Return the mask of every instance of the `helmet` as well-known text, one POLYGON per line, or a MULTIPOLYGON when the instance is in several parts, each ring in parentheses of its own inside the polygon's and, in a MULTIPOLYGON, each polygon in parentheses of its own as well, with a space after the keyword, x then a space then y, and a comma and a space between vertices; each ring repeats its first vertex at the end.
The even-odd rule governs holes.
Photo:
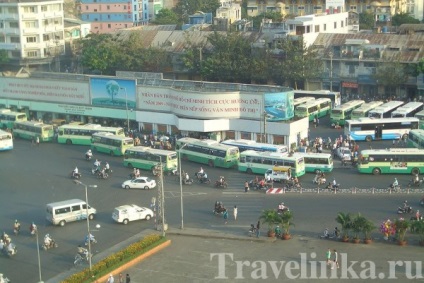
POLYGON ((46 237, 50 237, 50 235, 48 234, 46 234, 46 237))
POLYGON ((19 220, 15 220, 15 223, 19 222, 17 221, 19 220))

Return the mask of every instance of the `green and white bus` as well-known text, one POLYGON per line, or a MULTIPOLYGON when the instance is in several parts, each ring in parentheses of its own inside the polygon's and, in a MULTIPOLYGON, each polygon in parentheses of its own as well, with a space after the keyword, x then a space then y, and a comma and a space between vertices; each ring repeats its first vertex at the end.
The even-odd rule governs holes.
POLYGON ((303 156, 290 156, 277 153, 267 152, 259 152, 251 150, 247 150, 240 154, 240 160, 238 164, 238 170, 241 172, 245 172, 251 174, 265 174, 266 171, 274 166, 290 166, 292 169, 291 176, 299 177, 305 174, 305 164, 303 156))
POLYGON ((307 102, 314 101, 315 99, 314 97, 310 97, 306 96, 307 97, 302 97, 296 98, 294 99, 293 104, 294 108, 296 108, 298 106, 307 102))
POLYGON ((424 110, 422 111, 421 111, 417 113, 416 113, 414 117, 418 119, 419 119, 419 127, 420 129, 424 129, 424 110))
POLYGON ((5 151, 14 149, 13 148, 13 141, 12 134, 8 132, 1 130, 0 131, 0 151, 5 151))
POLYGON ((91 145, 91 139, 93 134, 99 132, 108 132, 120 136, 125 136, 123 128, 117 127, 103 127, 98 124, 87 124, 83 125, 71 124, 67 124, 58 127, 58 143, 66 144, 85 145, 91 145))
POLYGON ((296 107, 295 110, 295 115, 302 118, 305 117, 309 117, 309 121, 314 121, 312 120, 316 117, 318 118, 323 117, 329 114, 331 110, 332 105, 331 103, 331 99, 327 98, 320 98, 313 101, 307 102, 296 107))
POLYGON ((381 174, 388 174, 392 173, 397 174, 417 174, 424 173, 424 150, 420 149, 406 148, 392 148, 388 149, 362 150, 360 155, 358 167, 358 171, 362 173, 378 175, 381 174))
POLYGON ((318 173, 321 172, 331 172, 333 169, 333 162, 332 155, 327 153, 311 153, 295 152, 292 156, 298 157, 302 157, 304 158, 305 166, 305 171, 308 172, 318 173))
POLYGON ((353 100, 338 106, 334 107, 331 111, 330 115, 331 123, 333 124, 344 125, 346 120, 350 119, 351 117, 352 111, 358 108, 366 102, 362 100, 353 100))
POLYGON ((105 132, 100 132, 98 133, 94 133, 92 136, 91 149, 95 152, 100 152, 108 154, 112 156, 124 156, 125 150, 129 148, 134 146, 134 141, 132 138, 123 136, 115 135, 111 133, 105 132))
POLYGON ((42 122, 32 121, 25 121, 21 122, 15 122, 14 127, 13 134, 15 138, 21 138, 25 139, 34 140, 37 136, 40 142, 48 142, 53 140, 54 136, 54 131, 52 125, 43 124, 42 122))
POLYGON ((408 147, 413 148, 424 149, 424 130, 422 129, 417 129, 413 130, 410 130, 409 133, 407 142, 408 146, 408 147))
POLYGON ((12 129, 13 127, 13 123, 18 122, 27 121, 27 117, 25 113, 15 112, 14 112, 9 109, 0 109, 0 128, 3 129, 7 129, 5 128, 12 129))
POLYGON ((414 117, 415 115, 416 114, 422 110, 423 110, 423 103, 421 102, 410 102, 398 108, 393 112, 391 113, 391 117, 394 118, 414 117))
POLYGON ((351 114, 351 119, 353 120, 358 119, 364 117, 368 117, 368 113, 372 110, 381 105, 385 103, 382 101, 373 101, 368 103, 363 104, 358 108, 354 109, 351 114))
POLYGON ((177 168, 178 164, 178 160, 177 153, 174 151, 155 149, 149 147, 139 146, 131 147, 126 150, 124 156, 124 166, 150 171, 154 172, 157 165, 162 161, 163 169, 165 173, 171 172, 177 168))
POLYGON ((188 160, 199 163, 206 164, 212 167, 218 167, 227 168, 236 167, 240 155, 238 147, 221 144, 218 141, 206 139, 204 140, 200 140, 192 138, 185 137, 180 139, 176 142, 177 146, 177 150, 181 155, 182 160, 188 160))

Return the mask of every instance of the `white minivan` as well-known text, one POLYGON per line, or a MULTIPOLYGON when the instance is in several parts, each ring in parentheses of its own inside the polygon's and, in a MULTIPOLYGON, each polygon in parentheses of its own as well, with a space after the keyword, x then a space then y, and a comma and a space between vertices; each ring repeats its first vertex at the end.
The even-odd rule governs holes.
MULTIPOLYGON (((58 225, 63 226, 68 222, 70 222, 87 219, 87 206, 85 201, 78 199, 69 200, 52 203, 46 205, 46 219, 54 225, 58 225)), ((91 221, 96 213, 96 209, 88 205, 88 216, 91 221)))

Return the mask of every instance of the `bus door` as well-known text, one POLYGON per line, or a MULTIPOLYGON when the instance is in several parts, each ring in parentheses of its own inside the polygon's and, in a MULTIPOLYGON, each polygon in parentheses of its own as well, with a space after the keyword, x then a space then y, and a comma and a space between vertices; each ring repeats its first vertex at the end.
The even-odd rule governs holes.
POLYGON ((375 128, 375 140, 379 140, 383 138, 382 137, 383 125, 377 125, 375 128))

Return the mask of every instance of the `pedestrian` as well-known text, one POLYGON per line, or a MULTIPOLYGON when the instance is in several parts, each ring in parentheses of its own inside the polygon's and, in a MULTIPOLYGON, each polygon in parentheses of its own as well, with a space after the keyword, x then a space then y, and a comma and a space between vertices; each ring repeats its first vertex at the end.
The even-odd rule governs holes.
POLYGON ((326 253, 327 266, 328 265, 332 264, 331 263, 331 250, 329 247, 326 253))
POLYGON ((122 273, 120 273, 119 276, 119 283, 124 283, 124 278, 122 273))
POLYGON ((260 234, 260 221, 258 221, 256 227, 256 237, 259 238, 260 234))
POLYGON ((114 278, 112 274, 110 274, 108 280, 107 279, 106 283, 114 283, 114 278))
POLYGON ((244 184, 245 191, 246 193, 249 189, 249 185, 247 179, 244 184))
POLYGON ((236 205, 235 204, 233 211, 234 220, 237 220, 237 216, 238 210, 236 205))
POLYGON ((333 269, 337 266, 338 269, 339 267, 338 258, 338 254, 336 250, 334 248, 333 253, 333 265, 331 269, 333 269))
POLYGON ((223 215, 224 221, 225 219, 225 224, 227 224, 228 220, 228 213, 227 209, 224 209, 223 215))
POLYGON ((40 141, 38 135, 36 138, 36 145, 39 146, 40 141))
POLYGON ((129 274, 126 274, 126 282, 124 283, 130 283, 131 280, 129 274))

